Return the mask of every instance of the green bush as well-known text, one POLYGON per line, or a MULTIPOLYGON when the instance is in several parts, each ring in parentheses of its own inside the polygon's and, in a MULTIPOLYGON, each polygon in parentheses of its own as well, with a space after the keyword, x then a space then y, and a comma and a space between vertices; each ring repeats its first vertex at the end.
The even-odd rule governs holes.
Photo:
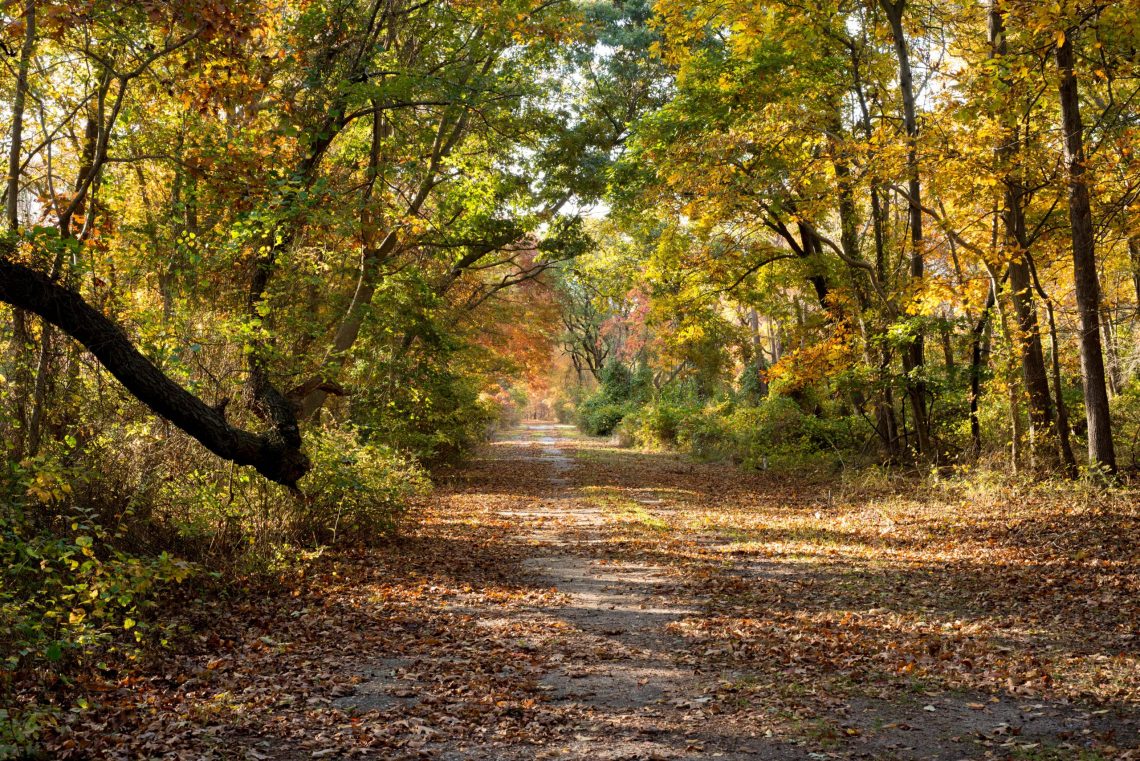
MULTIPOLYGON (((49 685, 83 669, 106 668, 104 660, 137 658, 139 642, 163 631, 152 624, 152 614, 163 589, 183 581, 195 571, 195 567, 164 552, 154 556, 133 556, 114 546, 122 527, 104 527, 92 512, 75 505, 73 485, 79 472, 51 453, 17 463, 11 461, 0 477, 0 645, 4 676, 0 689, 5 696, 24 685, 49 685)), ((31 746, 41 728, 55 719, 49 699, 34 692, 22 692, 24 706, 0 711, 0 757, 18 755, 31 746)))
POLYGON ((576 413, 575 406, 571 400, 559 395, 554 401, 552 406, 554 415, 558 423, 563 424, 574 423, 576 413))
MULTIPOLYGON (((440 464, 454 462, 487 437, 499 412, 499 403, 488 393, 486 379, 465 374, 465 354, 441 346, 437 355, 374 357, 369 362, 384 370, 353 379, 355 391, 349 400, 349 413, 345 418, 373 441, 378 441, 413 456, 430 468, 440 464)), ((356 369, 363 371, 367 366, 363 364, 356 369)))
POLYGON ((727 420, 728 431, 735 444, 740 460, 748 465, 755 467, 775 457, 798 454, 810 449, 803 425, 804 416, 798 404, 790 398, 781 396, 770 396, 755 406, 738 408, 727 420))
POLYGON ((652 390, 652 371, 643 366, 634 371, 617 360, 607 363, 600 374, 600 388, 591 396, 580 403, 577 408, 577 421, 580 429, 591 435, 603 436, 612 434, 627 416, 634 414, 650 399, 652 390))
POLYGON ((1131 380, 1112 401, 1112 412, 1114 429, 1117 435, 1119 450, 1117 454, 1120 466, 1140 467, 1140 376, 1131 380))
POLYGON ((681 421, 678 433, 678 443, 681 448, 699 458, 709 460, 731 459, 740 460, 728 426, 727 415, 730 408, 726 405, 712 405, 701 409, 681 421))
POLYGON ((641 446, 653 448, 678 446, 682 427, 686 421, 700 412, 700 408, 693 405, 668 399, 658 398, 626 416, 622 428, 630 441, 641 446))
POLYGON ((307 445, 314 466, 301 485, 307 495, 298 516, 297 529, 321 541, 345 541, 370 543, 392 535, 398 528, 400 519, 414 501, 430 493, 430 482, 426 473, 416 462, 383 444, 361 440, 356 432, 346 429, 325 429, 313 435, 307 445))
POLYGON ((599 393, 583 402, 578 409, 579 426, 587 434, 598 436, 611 435, 623 419, 633 408, 627 403, 619 403, 611 401, 604 393, 599 393))

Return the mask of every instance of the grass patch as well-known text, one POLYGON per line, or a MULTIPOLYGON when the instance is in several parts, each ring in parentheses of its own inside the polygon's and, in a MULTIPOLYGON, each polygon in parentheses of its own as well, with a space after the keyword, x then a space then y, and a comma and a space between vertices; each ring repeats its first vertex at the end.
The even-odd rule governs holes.
POLYGON ((651 512, 641 503, 624 495, 620 490, 607 487, 589 487, 584 491, 588 492, 587 501, 597 506, 622 523, 628 525, 633 524, 661 533, 669 532, 673 529, 667 521, 651 512))

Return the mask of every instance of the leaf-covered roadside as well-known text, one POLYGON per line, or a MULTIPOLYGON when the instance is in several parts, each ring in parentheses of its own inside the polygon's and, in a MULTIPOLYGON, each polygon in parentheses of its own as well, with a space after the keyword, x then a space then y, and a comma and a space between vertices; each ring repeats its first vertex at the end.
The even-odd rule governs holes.
POLYGON ((589 463, 596 499, 607 506, 623 529, 613 546, 621 556, 671 565, 685 582, 680 594, 688 603, 701 602, 700 613, 671 626, 687 642, 688 656, 705 668, 747 672, 747 678, 712 687, 709 709, 742 715, 782 694, 799 722, 820 720, 823 734, 835 740, 863 733, 834 719, 836 706, 854 697, 901 705, 900 695, 959 695, 979 712, 998 700, 1085 707, 1088 715, 1117 717, 1131 729, 1060 733, 1055 742, 1112 755, 1135 745, 1140 687, 1140 518, 1134 491, 1107 493, 1054 485, 987 486, 963 480, 929 484, 864 475, 838 480, 743 473, 729 466, 693 465, 673 456, 636 453, 596 445, 579 453, 589 463))
POLYGON ((189 607, 181 617, 196 633, 119 680, 85 688, 94 708, 58 728, 50 750, 62 758, 576 758, 596 754, 604 758, 967 758, 1131 759, 1140 745, 1138 522, 1132 493, 1055 492, 1038 485, 1003 491, 960 483, 834 482, 744 472, 731 466, 696 464, 675 456, 622 450, 578 438, 561 444, 575 455, 566 470, 553 470, 537 444, 524 439, 496 443, 469 466, 446 474, 436 495, 396 541, 372 550, 329 552, 254 592, 189 607), (625 626, 586 625, 581 600, 544 582, 527 561, 565 555, 605 580, 612 602, 627 611, 625 626), (623 569, 653 569, 664 581, 651 587, 622 581, 623 569), (633 693, 659 678, 669 683, 658 698, 638 703, 633 693), (587 697, 607 684, 613 691, 602 700, 587 697), (646 657, 659 672, 638 671, 646 657))
POLYGON ((536 732, 526 709, 534 703, 533 677, 542 660, 524 641, 545 633, 520 621, 505 629, 481 627, 479 613, 522 606, 550 596, 550 590, 521 587, 511 571, 519 549, 504 543, 504 522, 490 519, 480 500, 464 509, 462 497, 443 498, 397 541, 381 549, 327 554, 270 586, 234 599, 213 598, 188 612, 183 620, 197 632, 134 674, 99 686, 90 699, 97 705, 90 713, 73 714, 48 744, 60 758, 117 757, 262 758, 338 756, 363 749, 387 758, 397 749, 411 750, 451 733, 474 740, 536 732), (377 658, 397 660, 417 699, 358 715, 336 704, 368 679, 368 664, 377 658))

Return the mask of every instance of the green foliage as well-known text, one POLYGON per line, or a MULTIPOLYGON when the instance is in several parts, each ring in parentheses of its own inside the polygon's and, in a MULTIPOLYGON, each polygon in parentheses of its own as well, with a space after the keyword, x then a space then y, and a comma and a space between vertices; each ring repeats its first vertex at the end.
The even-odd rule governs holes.
POLYGON ((677 446, 688 423, 700 416, 704 409, 698 384, 693 380, 669 385, 659 390, 653 398, 627 417, 622 427, 631 443, 650 448, 668 448, 677 446))
MULTIPOLYGON (((193 565, 162 552, 154 556, 135 556, 114 545, 122 527, 107 528, 98 522, 93 514, 70 503, 76 473, 55 457, 43 456, 10 465, 0 480, 0 570, 0 652, 5 676, 0 688, 5 695, 31 680, 46 685, 80 669, 106 668, 105 661, 137 659, 140 644, 149 639, 161 640, 166 632, 151 616, 164 590, 185 580, 196 571, 193 565)), ((46 701, 32 699, 20 710, 9 709, 0 716, 0 757, 29 745, 41 727, 54 719, 46 701)))
POLYGON ((753 468, 770 468, 842 463, 856 456, 863 442, 866 426, 854 417, 831 414, 807 414, 795 399, 783 396, 768 396, 753 404, 735 404, 729 400, 700 403, 695 396, 683 394, 661 394, 645 406, 617 408, 601 406, 583 419, 593 424, 602 411, 621 412, 620 433, 630 444, 651 448, 675 448, 705 460, 731 460, 753 468))
POLYGON ((634 375, 628 366, 618 361, 610 361, 602 369, 600 374, 601 394, 613 402, 621 402, 633 400, 638 394, 639 389, 636 383, 634 375))
POLYGON ((805 429, 805 417, 799 405, 792 399, 781 396, 771 396, 755 407, 742 407, 727 418, 727 431, 736 447, 736 452, 741 461, 752 467, 759 467, 775 459, 809 453, 813 450, 805 429))
POLYGON ((363 440, 355 431, 341 428, 328 428, 317 432, 309 438, 309 451, 315 465, 303 483, 307 496, 298 516, 298 528, 301 533, 328 542, 346 541, 370 543, 396 533, 401 518, 415 500, 426 496, 430 490, 430 482, 425 471, 412 459, 383 444, 363 440))
POLYGON ((606 436, 614 432, 625 416, 635 408, 627 401, 617 403, 602 392, 589 398, 580 405, 577 411, 579 425, 583 431, 591 435, 600 436, 606 436))
POLYGON ((1113 422, 1122 446, 1119 454, 1122 465, 1127 464, 1134 468, 1140 467, 1140 375, 1131 380, 1112 401, 1113 422))
POLYGON ((736 379, 735 394, 742 402, 754 404, 763 398, 767 392, 767 387, 756 367, 752 366, 746 366, 736 379))
POLYGON ((640 424, 639 438, 647 443, 664 446, 671 446, 676 444, 682 423, 691 412, 688 408, 676 405, 666 400, 658 400, 642 408, 636 419, 640 424))
POLYGON ((412 455, 429 465, 455 460, 477 443, 483 440, 496 417, 496 405, 483 394, 483 382, 479 377, 457 371, 439 357, 428 359, 392 360, 385 375, 363 388, 352 400, 351 416, 354 423, 370 438, 412 455))
POLYGON ((588 434, 601 436, 613 434, 625 417, 636 410, 649 399, 652 393, 652 377, 647 368, 641 367, 634 371, 620 361, 612 360, 605 365, 600 374, 601 385, 597 392, 581 403, 577 409, 579 427, 588 434))

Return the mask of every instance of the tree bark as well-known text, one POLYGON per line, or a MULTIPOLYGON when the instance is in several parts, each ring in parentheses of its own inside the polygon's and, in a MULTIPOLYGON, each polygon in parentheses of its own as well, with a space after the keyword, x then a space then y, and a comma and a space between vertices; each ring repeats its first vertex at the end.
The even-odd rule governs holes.
MULTIPOLYGON (((902 24, 906 0, 880 0, 880 4, 886 14, 892 33, 898 65, 899 83, 907 141, 908 205, 908 216, 911 235, 910 270, 911 279, 920 281, 924 275, 923 245, 924 241, 920 178, 917 155, 919 131, 908 46, 902 24)), ((918 332, 903 353, 903 363, 907 378, 907 391, 914 416, 916 448, 919 453, 937 459, 937 453, 932 445, 927 404, 927 387, 921 376, 925 366, 924 349, 924 336, 918 332)))
POLYGON ((1132 272, 1132 276, 1136 299, 1136 308, 1140 313, 1140 235, 1134 235, 1129 238, 1128 243, 1132 272))
POLYGON ((36 29, 36 0, 28 0, 24 13, 25 37, 21 51, 17 74, 16 88, 12 106, 12 121, 10 139, 6 199, 6 217, 9 230, 18 229, 18 208, 20 184, 23 130, 23 119, 28 88, 28 79, 30 63, 34 48, 36 29))
MULTIPOLYGON (((1010 253, 1008 273, 1017 332, 1015 338, 1021 362, 1023 380, 1028 394, 1029 418, 1033 442, 1042 443, 1053 437, 1053 414, 1037 314, 1032 294, 1029 258, 1029 245, 1025 214, 1026 187, 1022 177, 1021 156, 1021 136, 1014 112, 1007 109, 996 115, 1002 123, 1003 130, 996 154, 998 169, 1003 175, 1004 192, 1002 218, 1006 248, 1010 253)), ((989 9, 989 36, 991 48, 991 59, 1000 60, 1008 54, 1004 15, 998 3, 994 0, 989 9)), ((1001 80, 1009 89, 1014 86, 1007 77, 1001 80)))
POLYGON ((1103 337, 1106 365, 1107 385, 1110 399, 1118 395, 1124 383, 1120 360, 1116 342, 1116 333, 1113 318, 1113 311, 1106 304, 1102 311, 1101 322, 1103 337))
MULTIPOLYGON (((1023 437, 1023 429, 1020 408, 1020 398, 1016 384, 1007 380, 1009 413, 1011 438, 1010 443, 1010 453, 1011 471, 1016 475, 1020 469, 1023 437)), ((1005 363, 1005 376, 1009 379, 1016 373, 1013 357, 1015 350, 1014 337, 1010 330, 1007 311, 1003 306, 1000 292, 1001 288, 995 273, 990 269, 991 288, 995 295, 994 307, 997 311, 1001 332, 1010 353, 1005 363)))
POLYGON ((984 356, 986 353, 983 341, 990 319, 990 314, 996 302, 996 291, 992 281, 986 301, 978 321, 972 330, 970 378, 970 410, 971 444, 974 457, 978 457, 982 450, 981 427, 978 413, 979 409, 981 377, 984 356))
POLYGON ((271 480, 293 488, 311 465, 300 448, 300 437, 295 427, 279 426, 268 434, 258 435, 232 426, 226 421, 223 409, 212 408, 169 378, 134 347, 123 329, 86 302, 79 294, 52 281, 49 277, 0 256, 0 301, 36 314, 85 346, 124 387, 150 409, 190 435, 218 456, 240 465, 249 465, 271 480))
MULTIPOLYGON (((23 134, 23 119, 28 88, 28 78, 35 40, 36 0, 28 0, 25 9, 25 36, 18 65, 16 87, 13 100, 6 193, 6 218, 8 230, 15 232, 19 225, 19 198, 23 134)), ((26 408, 26 397, 33 382, 27 367, 26 350, 31 341, 27 316, 22 309, 14 309, 13 314, 13 334, 11 350, 16 370, 13 381, 17 397, 15 418, 19 427, 12 435, 16 459, 22 458, 29 423, 26 408)))
POLYGON ((757 396, 764 399, 768 394, 768 384, 766 378, 768 366, 766 362, 762 336, 759 327, 759 315, 755 308, 751 308, 748 315, 748 322, 750 333, 750 340, 752 355, 752 364, 757 377, 757 396))
POLYGON ((1088 184, 1078 84, 1074 70, 1074 38, 1077 31, 1073 29, 1067 32, 1062 43, 1056 46, 1055 55, 1059 78, 1058 88, 1064 141, 1064 158, 1068 176, 1070 217, 1075 290, 1081 325, 1080 346, 1084 396, 1088 429, 1088 447, 1090 465, 1114 474, 1117 467, 1112 434, 1099 320, 1100 292, 1096 263, 1094 235, 1088 184))
POLYGON ((1032 260, 1029 260, 1034 286, 1045 307, 1049 332, 1051 352, 1051 367, 1054 391, 1054 405, 1056 413, 1056 431, 1062 462, 1067 474, 1071 477, 1077 477, 1078 471, 1070 440, 1071 434, 1067 405, 1064 399, 1059 353, 1059 343, 1053 303, 1051 299, 1042 287, 1032 260))

